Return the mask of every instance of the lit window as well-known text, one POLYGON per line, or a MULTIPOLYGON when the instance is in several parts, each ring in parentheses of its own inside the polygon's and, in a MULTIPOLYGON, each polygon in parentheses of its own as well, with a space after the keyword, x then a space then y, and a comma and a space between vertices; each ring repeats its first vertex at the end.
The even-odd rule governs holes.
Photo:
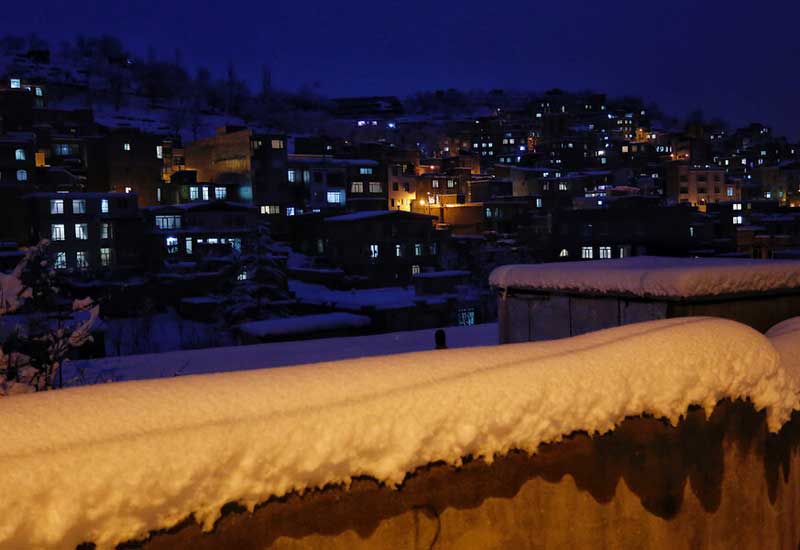
POLYGON ((247 270, 243 268, 239 273, 237 277, 237 281, 246 281, 247 279, 247 270))
POLYGON ((438 188, 439 186, 439 181, 437 180, 432 180, 432 187, 434 188, 438 188))
POLYGON ((289 216, 294 216, 295 214, 295 208, 293 207, 286 207, 286 215, 289 216))
MULTIPOLYGON (((175 236, 171 236, 166 238, 165 242, 168 255, 169 254, 176 254, 178 251, 178 240, 175 236)), ((211 240, 209 238, 209 243, 211 240)))
POLYGON ((198 200, 199 198, 199 188, 195 186, 191 186, 189 189, 189 196, 190 200, 198 200))
POLYGON ((131 151, 131 144, 126 142, 126 143, 123 144, 123 150, 126 151, 131 151))
POLYGON ((25 161, 26 159, 26 153, 24 149, 16 149, 15 152, 15 160, 20 161, 25 161))
POLYGON ((459 308, 457 314, 457 320, 459 326, 473 326, 475 323, 475 313, 474 308, 459 308))
POLYGON ((89 267, 88 263, 87 254, 85 251, 77 251, 76 254, 76 267, 79 269, 85 269, 89 267))
POLYGON ((54 200, 50 200, 50 214, 64 214, 64 201, 60 199, 56 199, 54 200))
POLYGON ((157 146, 156 147, 156 155, 157 159, 163 159, 163 146, 159 145, 157 146))
POLYGON ((110 266, 111 260, 111 248, 100 248, 100 262, 101 266, 106 267, 110 266))
POLYGON ((16 175, 17 181, 22 182, 27 181, 28 179, 28 174, 26 170, 17 170, 16 175))
POLYGON ((101 199, 101 213, 108 213, 109 211, 109 203, 108 199, 101 199))
POLYGON ((64 224, 51 224, 51 241, 61 241, 65 240, 65 228, 64 224))
POLYGON ((689 227, 689 234, 690 238, 694 237, 695 234, 694 227, 689 227))
POLYGON ((225 187, 216 187, 215 190, 215 198, 218 200, 224 200, 226 197, 226 191, 227 191, 225 187))
POLYGON ((296 181, 296 171, 294 170, 288 170, 287 173, 287 179, 289 183, 295 183, 296 181))
POLYGON ((382 183, 380 182, 369 182, 369 192, 372 193, 381 193, 382 191, 382 183))
POLYGON ((543 204, 543 203, 541 198, 537 198, 536 201, 536 207, 538 208, 542 208, 543 204))
POLYGON ((311 174, 309 170, 304 170, 302 173, 302 180, 304 184, 309 184, 311 180, 311 174))
POLYGON ((567 184, 563 182, 560 182, 559 185, 559 191, 566 191, 567 189, 567 184))
POLYGON ((354 193, 363 193, 364 188, 363 186, 363 182, 352 182, 351 185, 351 192, 354 193))
POLYGON ((414 248, 416 257, 417 256, 422 256, 423 252, 423 245, 419 243, 417 243, 414 248))
POLYGON ((265 205, 260 207, 261 214, 279 214, 280 212, 280 207, 277 205, 265 205))
POLYGON ((85 224, 75 224, 75 238, 79 240, 88 240, 88 225, 84 223, 85 224))
POLYGON ((734 195, 734 188, 729 186, 726 189, 726 193, 727 197, 733 197, 734 195))
POLYGON ((74 199, 72 202, 72 206, 73 214, 82 214, 86 213, 86 201, 83 199, 74 199))
POLYGON ((564 258, 569 256, 569 253, 567 249, 562 249, 560 253, 559 252, 559 257, 560 257, 564 258))
POLYGON ((734 211, 738 210, 738 211, 742 210, 742 204, 740 203, 734 203, 732 207, 732 208, 734 211))
POLYGON ((373 173, 373 168, 367 167, 361 167, 359 170, 360 174, 363 175, 372 175, 373 173))
POLYGON ((415 264, 411 266, 412 274, 413 275, 415 275, 420 273, 421 271, 420 266, 416 264, 415 264))
POLYGON ((35 87, 35 95, 38 97, 42 97, 43 95, 43 89, 40 87, 35 87))
POLYGON ((162 198, 162 191, 160 187, 156 189, 156 198, 157 202, 161 202, 162 198))
POLYGON ((343 193, 340 191, 327 191, 327 202, 331 204, 342 204, 344 201, 343 193))
POLYGON ((177 215, 156 215, 155 220, 156 226, 160 229, 177 229, 181 228, 181 216, 177 215))
POLYGON ((450 190, 451 189, 454 187, 455 187, 455 181, 451 179, 448 179, 447 182, 447 186, 450 190))
POLYGON ((400 244, 396 244, 395 247, 395 254, 397 257, 401 257, 402 255, 402 247, 400 244))
POLYGON ((485 214, 486 218, 490 218, 492 217, 492 213, 491 208, 488 208, 488 206, 485 210, 485 214))
POLYGON ((112 233, 111 226, 109 223, 101 223, 101 233, 100 238, 103 239, 107 239, 111 238, 112 233))
POLYGON ((377 244, 371 244, 370 247, 370 258, 374 259, 379 257, 379 245, 377 244))
POLYGON ((765 191, 765 198, 770 199, 771 199, 772 195, 771 191, 767 191, 766 193, 765 191))
POLYGON ((272 149, 282 149, 284 148, 284 144, 283 140, 279 139, 272 139, 271 141, 271 145, 272 149))
POLYGON ((209 199, 209 189, 207 186, 203 186, 202 189, 202 200, 204 201, 208 201, 209 199))
POLYGON ((733 223, 734 225, 738 225, 742 224, 742 220, 743 220, 742 216, 738 215, 740 216, 734 216, 733 219, 733 223))
POLYGON ((66 252, 57 252, 55 256, 54 265, 54 269, 66 269, 67 265, 66 260, 66 252))
POLYGON ((611 254, 611 247, 609 246, 602 246, 600 247, 599 248, 599 258, 602 259, 609 259, 612 257, 611 254))
POLYGON ((586 246, 582 247, 582 258, 585 259, 592 259, 593 257, 593 248, 589 246, 586 246))
POLYGON ((192 237, 186 237, 185 240, 185 249, 187 254, 192 254, 193 252, 193 241, 192 237))
POLYGON ((126 194, 130 194, 132 192, 132 188, 130 187, 126 187, 125 186, 124 191, 126 194))
POLYGON ((14 78, 10 79, 10 87, 13 89, 20 89, 21 87, 21 80, 19 79, 14 78))

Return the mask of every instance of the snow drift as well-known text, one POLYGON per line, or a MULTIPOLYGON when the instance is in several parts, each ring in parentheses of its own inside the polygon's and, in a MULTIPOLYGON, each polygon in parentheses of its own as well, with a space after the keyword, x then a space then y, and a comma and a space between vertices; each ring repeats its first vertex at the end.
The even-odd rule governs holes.
POLYGON ((682 318, 625 326, 558 341, 384 356, 304 366, 103 385, 21 396, 1 401, 0 504, 0 548, 66 548, 90 540, 102 548, 145 536, 150 530, 171 527, 191 514, 210 529, 224 504, 234 501, 251 507, 272 497, 334 483, 347 483, 355 476, 370 476, 391 485, 400 484, 408 473, 435 460, 457 465, 464 456, 491 458, 516 448, 534 453, 541 443, 557 441, 574 431, 607 432, 626 417, 648 413, 675 421, 694 403, 710 411, 721 398, 749 398, 758 409, 766 409, 770 430, 778 430, 797 406, 796 380, 781 367, 778 353, 767 338, 744 325, 720 319, 682 318))

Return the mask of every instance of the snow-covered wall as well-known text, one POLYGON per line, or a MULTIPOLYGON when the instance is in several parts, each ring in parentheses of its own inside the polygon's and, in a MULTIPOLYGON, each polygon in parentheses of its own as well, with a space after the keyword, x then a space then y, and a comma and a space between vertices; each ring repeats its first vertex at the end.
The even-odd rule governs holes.
POLYGON ((458 466, 464 457, 483 457, 488 464, 516 449, 535 454, 542 443, 556 442, 577 431, 606 433, 627 418, 647 413, 676 422, 694 404, 710 412, 721 399, 750 399, 756 408, 765 410, 769 430, 779 430, 798 406, 797 381, 781 366, 779 354, 767 338, 742 324, 718 319, 690 318, 637 324, 553 342, 415 353, 304 366, 85 387, 0 400, 0 487, 0 510, 0 548, 64 548, 90 541, 103 548, 173 526, 191 514, 209 529, 226 503, 237 502, 249 508, 275 497, 366 476, 395 487, 412 471, 438 461, 458 466))

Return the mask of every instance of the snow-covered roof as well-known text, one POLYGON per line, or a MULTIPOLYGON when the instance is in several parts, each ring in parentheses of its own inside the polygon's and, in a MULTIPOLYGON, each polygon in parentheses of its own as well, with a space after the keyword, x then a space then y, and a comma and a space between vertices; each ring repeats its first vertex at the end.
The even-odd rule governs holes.
POLYGON ((225 504, 236 501, 250 509, 271 498, 368 476, 392 486, 403 482, 407 474, 436 461, 459 465, 464 456, 492 458, 516 449, 535 453, 542 442, 555 442, 574 432, 604 433, 628 417, 646 413, 675 422, 693 405, 703 406, 709 414, 719 400, 749 398, 758 410, 765 409, 769 430, 777 431, 798 405, 797 382, 781 366, 778 353, 766 337, 743 325, 722 319, 681 318, 625 326, 556 341, 394 355, 295 367, 100 385, 24 395, 1 400, 0 503, 4 512, 0 546, 11 548, 71 548, 91 540, 101 549, 146 536, 150 530, 170 528, 191 515, 210 530, 225 504), (32 525, 31 518, 51 518, 32 525))
POLYGON ((391 216, 394 217, 417 218, 423 218, 430 219, 436 217, 427 215, 397 210, 370 210, 368 211, 363 211, 331 217, 325 219, 326 222, 334 222, 351 221, 391 216))
POLYGON ((281 337, 342 329, 356 329, 368 326, 371 322, 369 317, 340 312, 264 320, 244 323, 239 326, 240 332, 256 337, 281 337))
POLYGON ((800 289, 800 262, 789 260, 755 260, 720 258, 674 258, 641 256, 622 259, 581 262, 565 262, 527 265, 509 265, 496 268, 490 276, 490 284, 496 288, 507 289, 594 294, 629 295, 643 297, 685 298, 795 289, 800 289))

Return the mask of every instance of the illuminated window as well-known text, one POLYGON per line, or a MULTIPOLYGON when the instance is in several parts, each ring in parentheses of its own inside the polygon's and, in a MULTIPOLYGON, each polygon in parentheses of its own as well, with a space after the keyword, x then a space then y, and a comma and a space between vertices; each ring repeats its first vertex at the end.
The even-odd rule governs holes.
POLYGON ((101 233, 100 238, 103 239, 109 239, 111 238, 112 234, 111 224, 107 223, 102 223, 101 226, 101 233))
POLYGON ((226 197, 227 191, 225 187, 216 187, 215 190, 215 198, 218 200, 224 200, 226 197))
POLYGON ((287 178, 289 183, 295 183, 296 181, 296 171, 294 170, 288 170, 287 174, 287 178))
MULTIPOLYGON (((175 236, 170 236, 165 239, 165 243, 168 254, 176 254, 178 251, 178 240, 175 236)), ((209 238, 209 243, 211 240, 209 238)))
POLYGON ((101 199, 101 207, 100 209, 101 213, 108 213, 109 211, 109 203, 108 199, 101 199))
POLYGON ((163 146, 159 145, 157 146, 156 147, 156 155, 157 159, 163 159, 163 146))
POLYGON ((419 243, 416 243, 414 247, 416 257, 417 256, 422 256, 423 252, 423 245, 419 243))
POLYGON ((57 252, 55 256, 54 265, 54 269, 66 269, 67 265, 66 260, 66 252, 57 252))
POLYGON ((187 254, 192 254, 193 252, 193 239, 190 237, 186 237, 185 240, 185 249, 187 254))
POLYGON ((582 247, 582 259, 593 259, 593 248, 589 246, 586 246, 582 247))
POLYGON ((421 270, 419 265, 415 264, 413 264, 411 269, 412 271, 412 275, 414 275, 419 274, 421 270))
POLYGON ((373 168, 365 167, 361 167, 359 170, 360 174, 363 175, 372 175, 373 173, 373 168))
POLYGON ((738 225, 742 224, 743 219, 742 216, 738 215, 740 216, 733 216, 733 220, 732 220, 734 225, 738 225))
POLYGON ((475 323, 475 313, 474 308, 459 308, 457 314, 457 320, 459 326, 473 326, 475 323))
POLYGON ((243 268, 239 273, 237 277, 237 281, 246 281, 248 277, 247 276, 247 270, 243 268))
POLYGON ((10 79, 10 87, 13 89, 20 89, 21 87, 21 80, 19 79, 14 78, 10 79))
POLYGON ((600 247, 599 248, 599 258, 602 259, 609 259, 612 257, 611 254, 611 247, 609 246, 602 246, 600 247))
POLYGON ((54 200, 50 200, 50 214, 64 214, 64 201, 60 199, 56 199, 54 200))
POLYGON ((295 208, 293 207, 287 207, 286 210, 286 215, 289 216, 294 216, 295 214, 295 208))
POLYGON ((79 269, 85 269, 89 267, 88 262, 87 253, 84 251, 77 251, 76 254, 76 267, 79 269))
POLYGON ((260 207, 261 214, 279 214, 280 212, 280 207, 277 205, 265 205, 260 207))
POLYGON ((735 211, 739 210, 738 211, 742 210, 742 204, 740 203, 734 203, 732 207, 733 210, 735 211))
POLYGON ((283 140, 279 139, 272 139, 271 141, 271 145, 272 149, 282 149, 284 148, 284 144, 283 140))
POLYGON ((74 228, 75 230, 75 238, 78 240, 88 240, 88 225, 84 223, 82 224, 75 224, 74 228))
POLYGON ((177 229, 181 228, 181 216, 177 215, 156 215, 155 220, 156 226, 160 229, 177 229))
POLYGON ((124 188, 124 192, 127 194, 130 194, 132 192, 132 188, 128 186, 124 188))
POLYGON ((100 262, 101 266, 106 267, 110 266, 111 260, 111 248, 100 248, 100 262))
POLYGON ((379 245, 377 244, 371 244, 370 247, 370 258, 374 259, 378 258, 379 254, 379 245))
POLYGON ((438 188, 439 186, 439 181, 437 180, 432 180, 432 187, 434 188, 438 188))
POLYGON ((568 188, 566 183, 562 182, 560 182, 559 185, 559 191, 566 191, 568 188))
POLYGON ((402 255, 402 247, 400 244, 396 244, 395 247, 395 254, 397 257, 401 257, 402 255))
POLYGON ((569 253, 567 249, 562 249, 560 253, 559 252, 559 257, 560 257, 564 258, 569 256, 569 253))
POLYGON ((543 203, 541 198, 537 198, 536 201, 536 207, 538 208, 542 208, 543 204, 543 203))
POLYGON ((327 202, 331 204, 344 204, 344 194, 340 191, 327 191, 327 202))
POLYGON ((351 192, 354 193, 363 193, 364 188, 363 183, 364 182, 352 182, 351 185, 351 192))
POLYGON ((447 186, 450 190, 451 189, 454 187, 455 187, 455 181, 451 179, 448 179, 447 182, 447 186))
POLYGON ((17 181, 22 182, 27 181, 28 179, 28 174, 26 170, 17 170, 16 175, 17 181))
POLYGON ((204 201, 208 201, 209 199, 209 189, 207 186, 203 186, 202 189, 202 200, 204 201))
POLYGON ((26 153, 24 149, 16 149, 15 152, 15 160, 20 161, 25 161, 26 159, 26 153))
POLYGON ((382 191, 382 183, 380 182, 369 182, 369 192, 372 193, 381 193, 382 191))
POLYGON ((51 224, 51 241, 65 241, 65 228, 64 224, 51 224))
POLYGON ((191 186, 189 189, 189 196, 190 200, 198 200, 199 198, 199 188, 195 186, 191 186))
POLYGON ((126 151, 131 151, 131 144, 126 142, 126 143, 123 144, 123 150, 126 151))
POLYGON ((74 199, 72 202, 72 208, 73 214, 86 214, 86 201, 83 199, 74 199))

